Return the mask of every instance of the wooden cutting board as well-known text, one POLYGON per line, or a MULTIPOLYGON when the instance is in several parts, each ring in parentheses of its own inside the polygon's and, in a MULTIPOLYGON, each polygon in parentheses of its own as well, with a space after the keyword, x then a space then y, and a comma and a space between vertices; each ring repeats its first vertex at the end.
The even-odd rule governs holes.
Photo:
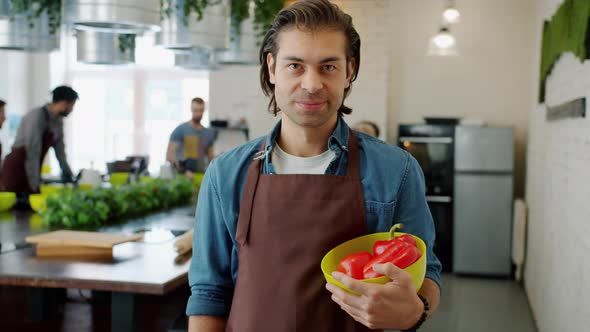
POLYGON ((114 245, 126 242, 138 240, 142 238, 143 234, 131 235, 127 235, 108 233, 77 231, 62 230, 26 237, 26 242, 37 244, 36 253, 38 257, 68 257, 91 258, 107 258, 112 257, 112 249, 114 245))

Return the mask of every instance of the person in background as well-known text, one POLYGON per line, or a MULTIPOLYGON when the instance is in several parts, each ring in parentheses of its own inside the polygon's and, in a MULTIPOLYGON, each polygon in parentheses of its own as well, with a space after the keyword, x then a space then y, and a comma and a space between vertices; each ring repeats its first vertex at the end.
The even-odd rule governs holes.
POLYGON ((426 200, 424 177, 417 161, 405 151, 368 135, 355 134, 342 118, 354 110, 343 104, 359 71, 361 42, 351 17, 328 0, 297 1, 278 13, 263 40, 259 54, 261 87, 270 100, 268 110, 281 119, 267 135, 240 146, 215 158, 207 170, 200 188, 195 219, 192 260, 188 275, 191 292, 186 311, 189 317, 189 331, 201 332, 222 331, 256 332, 263 331, 363 332, 373 330, 416 330, 424 320, 435 312, 440 300, 441 265, 433 251, 435 228, 426 200), (396 223, 404 223, 404 232, 418 236, 427 244, 427 267, 424 281, 417 293, 410 274, 390 263, 373 265, 374 270, 389 277, 393 281, 386 284, 370 284, 335 271, 332 276, 360 296, 350 294, 332 284, 327 284, 320 268, 322 257, 340 243, 371 233, 386 232, 396 223))
POLYGON ((379 138, 380 132, 379 127, 374 122, 368 121, 362 121, 351 127, 353 128, 352 129, 369 135, 376 138, 379 138))
POLYGON ((12 150, 7 156, 2 166, 2 182, 3 190, 22 193, 34 193, 39 192, 41 181, 41 166, 44 158, 49 148, 53 147, 62 172, 62 182, 73 182, 73 174, 67 161, 64 142, 63 123, 63 118, 67 117, 73 110, 79 94, 69 86, 59 86, 52 91, 52 102, 30 111, 24 116, 18 129, 12 150))
MULTIPOLYGON (((2 128, 3 124, 5 121, 6 120, 5 109, 6 102, 2 100, 0 100, 0 129, 2 128)), ((1 167, 2 161, 1 156, 2 158, 2 145, 0 141, 0 170, 1 172, 1 167)), ((1 175, 0 177, 1 179, 1 175)))
POLYGON ((213 144, 215 140, 215 132, 213 129, 205 128, 201 123, 202 118, 205 110, 205 101, 201 98, 197 97, 191 100, 191 109, 192 117, 190 121, 183 123, 174 129, 170 137, 167 152, 167 161, 171 162, 176 167, 177 171, 184 173, 189 178, 193 178, 193 173, 197 172, 204 173, 209 162, 214 158, 213 144))

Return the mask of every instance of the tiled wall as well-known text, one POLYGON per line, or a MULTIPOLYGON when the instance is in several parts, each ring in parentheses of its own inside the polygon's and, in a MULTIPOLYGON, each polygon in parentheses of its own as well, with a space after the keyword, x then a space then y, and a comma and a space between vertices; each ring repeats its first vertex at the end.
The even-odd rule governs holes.
MULTIPOLYGON (((527 169, 526 201, 529 205, 527 259, 525 270, 525 286, 540 332, 565 331, 587 331, 590 325, 590 307, 588 303, 590 292, 590 201, 590 118, 569 119, 546 122, 546 105, 552 106, 585 96, 590 102, 590 62, 581 63, 570 53, 566 53, 559 59, 547 81, 546 104, 538 104, 530 111, 527 169)), ((532 64, 536 67, 533 83, 536 88, 539 77, 538 67, 540 55, 542 20, 551 18, 562 1, 556 0, 541 0, 539 4, 536 25, 536 41, 537 49, 532 64)))

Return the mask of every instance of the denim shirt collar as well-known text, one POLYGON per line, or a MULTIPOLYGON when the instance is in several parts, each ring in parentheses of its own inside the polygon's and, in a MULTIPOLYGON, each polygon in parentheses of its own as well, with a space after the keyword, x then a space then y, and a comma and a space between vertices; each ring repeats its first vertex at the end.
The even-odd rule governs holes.
MULTIPOLYGON (((334 151, 336 156, 331 164, 328 168, 327 174, 336 173, 335 167, 335 162, 339 160, 343 152, 347 152, 350 133, 349 127, 340 115, 338 119, 337 125, 333 132, 328 139, 328 148, 333 151, 334 151)), ((263 169, 263 173, 268 174, 273 174, 275 171, 270 158, 281 128, 281 121, 278 121, 266 138, 264 153, 259 154, 260 159, 263 159, 264 163, 263 169)))

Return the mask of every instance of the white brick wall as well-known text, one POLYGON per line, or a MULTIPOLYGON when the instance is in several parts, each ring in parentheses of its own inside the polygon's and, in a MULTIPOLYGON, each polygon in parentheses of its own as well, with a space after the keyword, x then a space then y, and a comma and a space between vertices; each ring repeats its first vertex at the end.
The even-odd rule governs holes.
MULTIPOLYGON (((587 254, 590 250, 590 172, 590 118, 580 119, 571 119, 549 122, 545 120, 545 105, 554 105, 585 96, 590 102, 590 62, 581 63, 570 53, 566 53, 559 59, 547 81, 546 104, 537 105, 530 113, 529 128, 529 143, 527 157, 527 173, 526 198, 529 205, 527 259, 525 270, 525 286, 540 332, 565 331, 586 331, 590 325, 590 307, 587 302, 590 297, 590 260, 587 254)), ((536 70, 533 82, 538 82, 538 66, 540 54, 542 20, 551 18, 562 1, 557 0, 542 0, 539 5, 536 24, 537 48, 534 64, 536 70)))

